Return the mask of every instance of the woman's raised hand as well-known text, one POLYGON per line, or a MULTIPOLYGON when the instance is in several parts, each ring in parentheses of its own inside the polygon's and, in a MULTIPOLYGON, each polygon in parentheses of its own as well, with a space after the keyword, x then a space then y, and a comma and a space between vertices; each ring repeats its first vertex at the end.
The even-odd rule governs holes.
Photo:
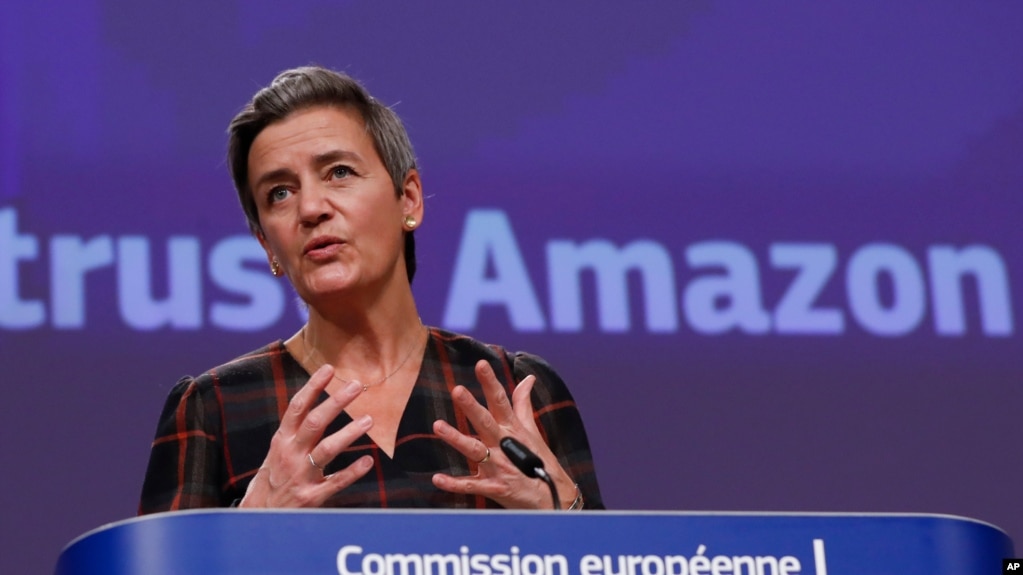
POLYGON ((372 420, 368 415, 352 422, 327 437, 322 436, 326 429, 350 402, 362 392, 362 385, 354 381, 336 394, 332 394, 322 404, 312 407, 333 376, 333 368, 327 364, 316 371, 291 400, 278 430, 272 438, 269 451, 263 463, 250 483, 239 507, 318 507, 334 494, 352 484, 372 468, 374 459, 368 455, 361 457, 346 468, 329 475, 324 475, 323 467, 372 427, 372 420))
POLYGON ((549 509, 553 506, 548 488, 541 480, 528 478, 505 456, 499 445, 501 438, 514 437, 539 456, 544 464, 545 469, 556 483, 563 508, 575 497, 575 484, 562 467, 543 439, 535 422, 530 395, 535 379, 532 375, 526 377, 514 389, 510 404, 507 394, 488 363, 482 359, 475 366, 476 375, 481 384, 488 407, 483 407, 466 388, 458 386, 451 392, 455 405, 462 410, 479 435, 474 437, 462 433, 444 421, 436 421, 433 427, 438 436, 466 457, 477 471, 475 475, 458 477, 445 474, 434 474, 433 483, 439 488, 450 492, 476 494, 492 499, 506 508, 549 509))

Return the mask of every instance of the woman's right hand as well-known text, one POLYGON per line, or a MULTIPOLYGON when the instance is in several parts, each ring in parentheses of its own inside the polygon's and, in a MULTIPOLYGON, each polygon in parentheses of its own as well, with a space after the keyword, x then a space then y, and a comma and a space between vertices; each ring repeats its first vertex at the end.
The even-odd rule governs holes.
POLYGON ((367 415, 324 438, 326 428, 363 389, 360 383, 354 381, 316 407, 312 407, 333 376, 333 367, 324 365, 313 374, 310 379, 293 397, 277 431, 272 438, 269 451, 263 463, 250 483, 238 507, 253 508, 268 508, 318 507, 334 494, 352 484, 372 468, 374 459, 368 455, 361 457, 346 468, 327 476, 323 475, 323 467, 372 427, 372 419, 367 415))

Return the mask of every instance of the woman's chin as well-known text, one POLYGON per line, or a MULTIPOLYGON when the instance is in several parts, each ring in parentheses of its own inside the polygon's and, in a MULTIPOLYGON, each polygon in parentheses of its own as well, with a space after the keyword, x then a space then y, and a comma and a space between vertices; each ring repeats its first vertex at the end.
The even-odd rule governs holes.
POLYGON ((345 278, 333 277, 331 278, 324 278, 317 281, 307 281, 300 289, 296 287, 296 290, 303 299, 312 306, 315 306, 317 302, 327 303, 336 300, 337 297, 352 293, 356 290, 357 284, 350 278, 345 278))

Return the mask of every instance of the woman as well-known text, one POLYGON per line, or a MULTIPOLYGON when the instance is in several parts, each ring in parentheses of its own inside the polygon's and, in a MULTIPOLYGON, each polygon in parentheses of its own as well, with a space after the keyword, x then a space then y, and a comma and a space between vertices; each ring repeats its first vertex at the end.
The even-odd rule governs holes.
POLYGON ((470 338, 421 325, 410 286, 415 270, 414 231, 424 220, 423 192, 410 141, 399 119, 349 77, 320 67, 287 70, 257 94, 230 124, 229 161, 234 183, 251 229, 266 252, 272 274, 286 277, 309 307, 309 320, 297 333, 193 378, 185 377, 173 388, 160 420, 143 489, 140 514, 196 507, 491 507, 549 509, 555 504, 541 481, 527 478, 505 457, 498 445, 501 438, 513 436, 540 456, 559 493, 561 509, 603 508, 584 428, 573 401, 558 375, 540 358, 478 343, 470 338))

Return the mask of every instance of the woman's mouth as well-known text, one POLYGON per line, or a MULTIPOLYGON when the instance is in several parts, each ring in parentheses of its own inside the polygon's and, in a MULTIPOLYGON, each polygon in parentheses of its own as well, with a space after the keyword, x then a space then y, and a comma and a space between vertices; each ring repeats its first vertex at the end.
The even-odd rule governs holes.
POLYGON ((316 261, 332 258, 344 245, 344 241, 337 237, 331 236, 320 236, 309 241, 304 247, 303 252, 304 256, 316 261))

